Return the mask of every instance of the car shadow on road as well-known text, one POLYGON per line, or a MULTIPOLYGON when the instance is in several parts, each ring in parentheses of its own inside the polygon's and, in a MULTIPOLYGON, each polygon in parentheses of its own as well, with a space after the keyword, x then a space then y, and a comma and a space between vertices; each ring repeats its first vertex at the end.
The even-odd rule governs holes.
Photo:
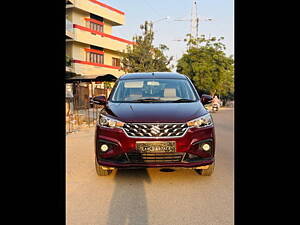
POLYGON ((115 176, 115 187, 111 201, 110 206, 108 217, 108 221, 107 225, 122 225, 126 224, 135 225, 139 224, 148 225, 148 213, 146 195, 144 184, 145 182, 150 183, 151 181, 150 177, 146 169, 139 169, 137 170, 117 170, 115 176))

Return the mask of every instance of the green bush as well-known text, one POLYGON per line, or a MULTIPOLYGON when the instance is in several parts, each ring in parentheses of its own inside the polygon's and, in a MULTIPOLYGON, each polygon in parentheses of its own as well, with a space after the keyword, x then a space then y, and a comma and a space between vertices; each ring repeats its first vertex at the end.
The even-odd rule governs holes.
POLYGON ((66 66, 71 66, 72 64, 72 59, 70 57, 66 56, 66 66))

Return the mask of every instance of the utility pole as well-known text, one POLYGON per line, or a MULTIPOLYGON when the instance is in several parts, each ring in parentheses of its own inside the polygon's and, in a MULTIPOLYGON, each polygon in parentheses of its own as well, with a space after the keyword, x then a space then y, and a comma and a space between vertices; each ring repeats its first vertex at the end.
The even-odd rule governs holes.
POLYGON ((193 1, 192 9, 191 14, 191 34, 193 38, 198 38, 198 34, 199 20, 197 10, 197 1, 193 1))
MULTIPOLYGON (((200 18, 198 16, 197 1, 193 1, 192 3, 191 18, 189 19, 177 19, 173 21, 190 21, 191 23, 191 38, 198 38, 199 36, 199 26, 200 22, 201 22, 200 18)), ((201 21, 203 21, 212 21, 212 19, 210 18, 206 18, 201 21)), ((180 40, 175 40, 178 41, 180 40)))

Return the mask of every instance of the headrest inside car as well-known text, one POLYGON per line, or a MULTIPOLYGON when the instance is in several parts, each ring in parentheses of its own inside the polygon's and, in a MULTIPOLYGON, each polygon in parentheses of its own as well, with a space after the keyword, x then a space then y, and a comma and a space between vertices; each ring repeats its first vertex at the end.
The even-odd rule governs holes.
POLYGON ((176 89, 174 88, 165 88, 164 91, 164 97, 176 97, 176 89))

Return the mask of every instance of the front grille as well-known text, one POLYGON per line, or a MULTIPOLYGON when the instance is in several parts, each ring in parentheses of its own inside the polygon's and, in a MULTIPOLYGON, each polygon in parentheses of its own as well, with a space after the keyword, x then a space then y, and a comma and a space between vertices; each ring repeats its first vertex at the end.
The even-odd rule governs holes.
POLYGON ((177 152, 175 153, 128 153, 127 156, 131 163, 168 163, 181 162, 182 159, 185 153, 181 153, 177 152))
POLYGON ((124 125, 124 129, 128 136, 135 137, 179 137, 183 135, 188 128, 187 124, 185 123, 134 123, 127 123, 124 125))

